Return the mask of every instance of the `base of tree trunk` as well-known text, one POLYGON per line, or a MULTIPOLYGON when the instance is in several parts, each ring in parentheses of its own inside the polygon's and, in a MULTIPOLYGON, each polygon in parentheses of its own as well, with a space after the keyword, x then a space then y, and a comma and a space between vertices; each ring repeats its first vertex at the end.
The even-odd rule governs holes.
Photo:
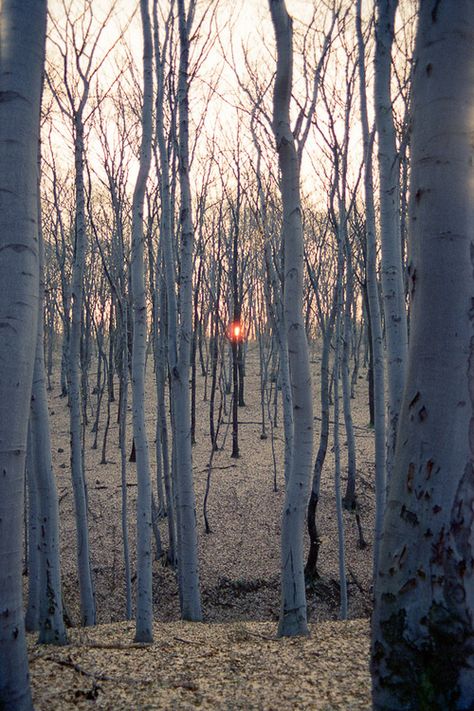
POLYGON ((300 611, 292 611, 281 617, 278 626, 277 637, 309 636, 310 634, 306 618, 300 611))

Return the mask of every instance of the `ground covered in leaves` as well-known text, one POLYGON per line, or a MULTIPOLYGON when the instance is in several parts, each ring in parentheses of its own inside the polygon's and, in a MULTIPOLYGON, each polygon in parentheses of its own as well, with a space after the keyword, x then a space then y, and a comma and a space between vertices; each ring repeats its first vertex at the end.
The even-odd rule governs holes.
MULTIPOLYGON (((276 420, 271 425, 266 412, 266 438, 262 438, 258 348, 250 344, 246 361, 245 406, 239 409, 240 459, 231 459, 230 396, 224 404, 218 451, 213 454, 211 474, 208 467, 211 455, 209 417, 209 380, 198 374, 196 443, 193 450, 200 572, 204 624, 179 623, 179 599, 175 573, 166 563, 166 554, 156 558, 153 571, 155 642, 152 646, 133 645, 134 624, 125 620, 125 592, 121 518, 120 452, 118 447, 117 400, 111 403, 105 465, 101 461, 107 398, 103 398, 96 450, 92 428, 96 414, 95 373, 91 370, 85 457, 92 564, 99 627, 81 631, 76 563, 76 533, 69 458, 69 415, 66 399, 59 396, 59 367, 55 371, 49 398, 54 469, 57 477, 60 506, 61 552, 64 600, 73 629, 68 630, 71 644, 64 648, 38 647, 29 636, 32 681, 36 711, 51 711, 93 707, 113 710, 170 709, 301 709, 358 711, 370 708, 368 617, 371 611, 372 539, 374 504, 373 431, 369 428, 366 370, 359 372, 352 407, 356 435, 358 509, 367 546, 361 549, 354 512, 344 512, 345 558, 348 582, 349 622, 337 622, 339 611, 338 545, 334 491, 333 428, 322 478, 318 518, 321 547, 317 580, 307 591, 312 636, 307 639, 274 639, 279 611, 280 523, 284 494, 283 457, 284 442, 280 392, 276 420), (211 533, 204 533, 203 502, 208 475, 210 479, 208 514, 211 533)), ((156 476, 154 437, 156 417, 154 374, 150 357, 147 375, 147 420, 153 483, 156 476)), ((128 462, 127 483, 131 566, 135 569, 135 524, 136 480, 135 465, 128 462)), ((312 353, 314 404, 314 454, 318 448, 320 427, 319 383, 320 356, 316 345, 312 353)), ((167 518, 159 521, 163 554, 167 548, 167 518)), ((128 452, 131 448, 131 411, 129 407, 128 452)), ((345 433, 343 420, 339 435, 344 446, 345 433)), ((345 477, 343 446, 343 491, 345 477)), ((29 583, 25 574, 25 596, 29 583)), ((273 395, 270 410, 274 417, 273 395)))
POLYGON ((160 623, 155 624, 153 645, 138 645, 133 643, 134 627, 133 623, 116 623, 83 630, 70 630, 70 645, 61 648, 35 645, 33 636, 29 636, 32 685, 36 711, 61 711, 96 708, 118 711, 164 709, 222 709, 269 710, 311 709, 315 711, 367 711, 370 707, 370 679, 368 666, 369 628, 367 620, 354 620, 346 622, 323 622, 312 626, 309 638, 275 639, 275 624, 262 622, 244 622, 220 624, 160 623))
MULTIPOLYGON (((212 533, 205 534, 203 504, 211 452, 209 418, 210 379, 198 373, 197 392, 196 443, 193 450, 201 586, 204 620, 209 622, 252 621, 276 621, 279 612, 280 523, 284 494, 283 459, 284 440, 280 392, 278 398, 276 426, 271 426, 266 415, 266 439, 262 439, 258 348, 254 343, 249 345, 246 362, 245 407, 239 408, 239 429, 240 459, 231 459, 230 396, 226 398, 219 438, 219 449, 213 457, 207 515, 212 533)), ((96 449, 92 448, 94 437, 92 430, 97 406, 96 375, 93 367, 89 375, 90 398, 86 434, 85 464, 87 481, 91 558, 99 623, 119 622, 125 618, 125 592, 121 519, 120 457, 117 420, 118 384, 115 389, 115 402, 111 403, 110 428, 107 438, 106 464, 100 464, 106 414, 106 392, 103 398, 96 449)), ((370 591, 372 571, 372 539, 374 504, 373 432, 368 425, 368 403, 366 370, 361 368, 355 390, 355 399, 351 400, 357 448, 357 490, 359 510, 367 547, 361 550, 354 513, 344 512, 346 560, 350 618, 367 617, 370 613, 370 591)), ((53 388, 49 395, 54 470, 57 476, 60 505, 61 549, 64 600, 72 623, 77 625, 80 619, 76 559, 76 533, 69 457, 69 413, 66 399, 60 397, 58 364, 53 375, 53 388)), ((334 461, 331 424, 330 443, 322 477, 318 521, 321 544, 319 564, 320 579, 308 591, 309 616, 312 621, 339 618, 338 544, 334 490, 334 461)), ((157 621, 179 620, 179 600, 175 574, 162 557, 154 562, 154 614, 157 621)), ((156 404, 152 356, 148 360, 146 405, 152 481, 156 481, 155 444, 156 404)), ((136 481, 135 464, 128 463, 128 519, 132 572, 134 574, 136 481)), ((311 359, 314 399, 314 456, 319 443, 320 422, 319 385, 320 356, 318 346, 314 344, 311 359)), ((167 550, 167 518, 159 522, 163 552, 167 550)), ((343 492, 345 475, 345 431, 342 417, 340 429, 343 463, 343 492)), ((129 407, 128 452, 131 448, 131 411, 129 407)), ((270 410, 274 415, 273 396, 270 410)))

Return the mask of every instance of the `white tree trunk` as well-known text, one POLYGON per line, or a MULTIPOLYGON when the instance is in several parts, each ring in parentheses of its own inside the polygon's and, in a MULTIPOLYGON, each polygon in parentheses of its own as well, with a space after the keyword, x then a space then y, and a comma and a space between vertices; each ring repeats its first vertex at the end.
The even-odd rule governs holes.
POLYGON ((473 322, 474 146, 472 136, 474 97, 473 67, 474 5, 471 0, 426 0, 421 5, 414 66, 410 241, 411 333, 407 374, 393 474, 389 487, 376 588, 372 659, 374 708, 378 710, 427 709, 436 711, 473 709, 474 697, 474 514, 473 507, 474 495, 474 347, 473 322))
POLYGON ((29 684, 22 597, 22 536, 24 477, 28 422, 34 363, 39 285, 37 163, 41 86, 43 68, 46 21, 46 2, 3 0, 0 6, 0 328, 0 356, 2 364, 0 383, 0 706, 3 711, 29 711, 32 707, 29 684))
POLYGON ((66 644, 67 638, 63 613, 59 548, 59 509, 55 477, 52 464, 50 431, 44 360, 44 263, 42 237, 40 230, 39 237, 40 271, 40 290, 38 304, 38 316, 34 372, 30 413, 32 474, 35 478, 35 486, 37 497, 37 534, 39 578, 39 615, 38 619, 39 635, 38 642, 46 644, 66 644))
MULTIPOLYGON (((165 484, 169 541, 168 560, 174 567, 177 556, 174 498, 170 473, 165 397, 166 352, 169 368, 172 372, 177 362, 177 311, 175 286, 176 282, 173 248, 171 199, 170 170, 164 124, 165 85, 164 66, 165 58, 161 56, 159 37, 158 0, 154 0, 153 6, 155 66, 157 87, 155 108, 156 116, 156 131, 160 162, 160 192, 161 202, 160 243, 163 254, 164 280, 160 270, 160 260, 157 260, 156 287, 161 293, 157 300, 160 306, 161 326, 156 371, 157 393, 157 418, 159 422, 163 460, 163 475, 165 484), (161 287, 163 280, 165 289, 161 287), (165 336, 167 340, 165 348, 165 336)), ((169 32, 168 26, 165 33, 169 32)))
POLYGON ((377 0, 378 15, 376 26, 375 69, 375 114, 378 142, 378 152, 380 191, 380 223, 382 254, 382 286, 385 322, 387 375, 388 379, 387 464, 389 478, 394 454, 402 395, 405 380, 408 339, 401 243, 399 185, 399 159, 397 151, 391 92, 391 54, 394 32, 394 23, 398 0, 377 0))
POLYGON ((346 275, 344 305, 344 315, 342 331, 341 375, 343 398, 343 409, 346 434, 348 463, 347 472, 347 483, 343 501, 344 507, 353 512, 357 507, 356 487, 356 470, 357 466, 355 441, 351 403, 351 390, 349 372, 349 365, 352 333, 351 310, 354 300, 352 257, 351 249, 347 234, 347 220, 345 206, 343 212, 345 224, 342 228, 344 233, 343 242, 346 259, 346 275))
POLYGON ((343 511, 341 488, 341 463, 339 426, 340 422, 340 403, 339 384, 342 361, 341 347, 342 331, 342 324, 344 309, 343 281, 344 273, 344 244, 347 238, 346 232, 347 226, 346 210, 343 200, 339 200, 339 223, 337 227, 337 238, 338 252, 337 261, 336 304, 335 337, 333 376, 334 398, 334 458, 335 462, 334 481, 338 539, 338 557, 340 592, 340 619, 347 619, 347 589, 345 559, 345 543, 343 511))
POLYGON ((174 409, 174 426, 176 466, 176 495, 178 534, 178 565, 180 586, 181 618, 199 622, 202 618, 199 583, 195 499, 193 481, 192 464, 189 377, 192 334, 192 285, 194 234, 192 219, 192 207, 189 174, 189 135, 188 131, 189 109, 188 87, 189 35, 195 4, 192 0, 186 15, 184 0, 178 0, 180 52, 178 91, 179 123, 179 173, 181 196, 180 216, 181 236, 180 277, 180 318, 179 351, 177 363, 171 374, 174 409))
POLYGON ((138 490, 137 499, 137 601, 135 642, 153 642, 152 565, 151 534, 152 530, 151 493, 151 483, 148 444, 145 417, 145 374, 147 335, 147 310, 144 271, 144 249, 143 214, 145 190, 151 161, 153 88, 152 59, 152 39, 148 0, 140 0, 140 6, 143 31, 143 65, 144 77, 142 119, 142 134, 139 170, 133 195, 132 210, 131 282, 133 310, 132 388, 133 406, 133 429, 136 457, 138 490))
POLYGON ((120 344, 121 354, 119 423, 119 435, 121 462, 121 524, 124 560, 125 593, 126 607, 126 620, 132 619, 132 589, 128 524, 127 457, 126 446, 128 395, 129 380, 128 376, 129 366, 128 331, 128 305, 126 297, 121 296, 120 320, 121 324, 120 344))
POLYGON ((84 143, 83 108, 87 99, 86 93, 74 118, 75 187, 76 209, 74 256, 72 280, 72 298, 71 319, 68 360, 68 388, 70 416, 71 471, 76 519, 77 557, 82 624, 86 626, 95 624, 96 614, 90 559, 86 485, 84 467, 83 434, 81 391, 81 365, 80 360, 82 320, 84 299, 83 288, 86 248, 84 181, 84 143))
POLYGON ((311 475, 313 422, 311 381, 308 350, 302 310, 304 259, 303 236, 299 184, 299 163, 290 123, 289 110, 292 82, 292 22, 287 12, 284 0, 268 0, 276 38, 277 50, 277 70, 274 91, 274 103, 273 126, 281 171, 280 186, 283 208, 282 238, 284 247, 284 318, 288 344, 294 428, 294 435, 291 468, 286 490, 282 521, 281 548, 282 582, 282 602, 278 632, 280 636, 308 634, 304 573, 303 534, 306 506, 311 475))
POLYGON ((357 1, 356 26, 359 56, 358 61, 360 89, 360 105, 362 132, 364 151, 364 191, 366 218, 366 269, 367 291, 373 359, 374 403, 376 503, 374 536, 374 575, 377 569, 379 550, 382 528, 386 489, 385 440, 385 403, 383 337, 377 276, 376 253, 376 229, 373 178, 372 147, 369 128, 366 91, 365 57, 361 13, 361 0, 357 1))
POLYGON ((264 251, 266 268, 265 291, 266 304, 279 353, 279 376, 281 384, 284 431, 285 444, 284 455, 284 471, 285 483, 289 482, 292 460, 294 429, 292 403, 287 335, 284 325, 284 310, 281 286, 273 262, 273 256, 270 242, 266 242, 264 251))

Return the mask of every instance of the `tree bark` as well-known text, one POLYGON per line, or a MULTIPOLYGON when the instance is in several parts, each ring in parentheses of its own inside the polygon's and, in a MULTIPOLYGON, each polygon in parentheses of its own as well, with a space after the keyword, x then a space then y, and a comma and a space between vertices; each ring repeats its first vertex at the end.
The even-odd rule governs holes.
POLYGON ((137 492, 137 601, 135 642, 153 642, 152 565, 151 535, 152 525, 151 483, 148 444, 145 416, 145 376, 147 333, 147 310, 144 271, 144 248, 143 215, 145 190, 151 162, 152 132, 153 81, 152 64, 152 39, 148 0, 140 0, 140 6, 143 34, 143 81, 142 136, 140 150, 140 163, 132 201, 132 226, 131 281, 133 312, 132 386, 133 408, 133 430, 136 458, 138 491, 137 492))
POLYGON ((344 314, 342 332, 341 374, 343 398, 343 410, 346 433, 348 464, 346 489, 343 500, 344 507, 350 511, 354 511, 357 505, 356 486, 356 452, 351 403, 351 393, 349 373, 349 367, 352 325, 351 320, 351 310, 354 300, 352 257, 351 249, 347 235, 347 228, 344 228, 344 249, 346 257, 346 276, 344 306, 344 314))
POLYGON ((282 521, 281 548, 282 583, 282 600, 278 636, 308 635, 304 572, 303 537, 306 504, 311 473, 313 422, 311 381, 308 350, 302 307, 304 266, 302 221, 299 184, 299 163, 294 138, 291 130, 289 111, 292 83, 292 22, 287 12, 284 0, 268 0, 276 38, 277 52, 277 66, 273 102, 273 127, 279 159, 280 173, 280 186, 283 208, 282 238, 284 247, 284 325, 287 334, 294 426, 294 435, 290 475, 287 483, 282 521))
POLYGON ((178 91, 179 123, 179 175, 181 195, 180 224, 181 232, 180 287, 180 323, 179 352, 176 366, 171 372, 172 390, 174 405, 174 425, 177 483, 176 492, 178 531, 178 564, 181 595, 181 614, 183 619, 197 621, 202 620, 198 565, 196 512, 192 466, 189 378, 191 341, 192 337, 192 282, 194 235, 192 220, 192 205, 189 172, 189 89, 188 85, 189 51, 189 35, 196 3, 192 0, 186 14, 184 0, 178 0, 180 51, 178 91))
POLYGON ((321 418, 320 441, 314 467, 311 491, 307 511, 307 522, 309 541, 309 546, 307 560, 305 568, 305 580, 310 583, 319 577, 317 566, 321 541, 319 536, 316 517, 319 500, 321 476, 326 456, 329 439, 330 407, 329 402, 329 363, 331 342, 333 334, 336 311, 336 294, 334 294, 334 302, 329 315, 321 329, 323 341, 321 359, 320 378, 321 396, 321 418))
POLYGON ((421 3, 415 58, 410 215, 410 254, 411 332, 407 374, 393 474, 389 487, 375 594, 376 604, 373 625, 372 667, 374 708, 378 711, 417 709, 466 711, 473 708, 474 692, 474 556, 474 502, 474 362, 473 309, 474 149, 471 130, 474 101, 472 42, 474 34, 474 4, 469 0, 447 1, 427 0, 421 3))
POLYGON ((32 475, 36 478, 35 486, 37 498, 37 532, 39 587, 39 610, 38 621, 39 635, 38 642, 45 644, 67 644, 67 638, 64 620, 62 598, 59 547, 59 509, 55 477, 53 471, 48 406, 46 387, 44 355, 44 262, 41 228, 39 234, 40 273, 36 346, 30 417, 32 453, 32 475))
POLYGON ((400 408, 405 378, 408 339, 402 259, 400 223, 399 166, 391 94, 391 53, 394 35, 394 24, 398 0, 377 0, 378 15, 376 25, 375 70, 375 116, 378 140, 378 151, 380 194, 380 222, 382 253, 382 267, 381 272, 385 322, 386 350, 386 367, 388 383, 387 436, 387 474, 389 479, 395 450, 400 408))
POLYGON ((376 502, 374 541, 374 576, 376 575, 386 493, 385 426, 385 399, 383 339, 376 262, 376 229, 372 161, 372 145, 369 129, 366 90, 365 57, 361 15, 361 0, 357 1, 356 26, 359 57, 358 62, 359 70, 361 119, 364 150, 364 191, 366 215, 366 295, 370 328, 370 360, 373 370, 373 390, 375 439, 375 468, 376 502))
POLYGON ((90 559, 86 487, 84 463, 81 381, 81 336, 84 300, 84 274, 86 254, 85 202, 84 191, 84 134, 83 113, 88 97, 89 84, 86 84, 79 106, 74 113, 74 144, 76 212, 75 219, 75 237, 72 282, 72 302, 68 360, 68 389, 70 412, 70 446, 71 468, 76 520, 77 558, 81 612, 81 621, 84 626, 94 625, 96 621, 96 613, 90 559))
POLYGON ((46 23, 46 2, 26 0, 21 3, 11 0, 3 0, 0 9, 0 282, 0 353, 2 364, 0 388, 0 706, 3 711, 28 711, 32 709, 22 603, 22 538, 24 479, 28 421, 33 374, 38 306, 39 278, 38 233, 38 168, 37 164, 42 74, 43 70, 46 23))

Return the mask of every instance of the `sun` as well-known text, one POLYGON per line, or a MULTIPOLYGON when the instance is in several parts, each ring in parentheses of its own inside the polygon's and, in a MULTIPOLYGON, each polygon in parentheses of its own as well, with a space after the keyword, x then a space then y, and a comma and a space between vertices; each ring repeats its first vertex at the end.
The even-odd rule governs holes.
POLYGON ((241 324, 237 321, 233 321, 229 326, 228 332, 230 340, 234 342, 238 342, 243 340, 243 330, 241 324))

